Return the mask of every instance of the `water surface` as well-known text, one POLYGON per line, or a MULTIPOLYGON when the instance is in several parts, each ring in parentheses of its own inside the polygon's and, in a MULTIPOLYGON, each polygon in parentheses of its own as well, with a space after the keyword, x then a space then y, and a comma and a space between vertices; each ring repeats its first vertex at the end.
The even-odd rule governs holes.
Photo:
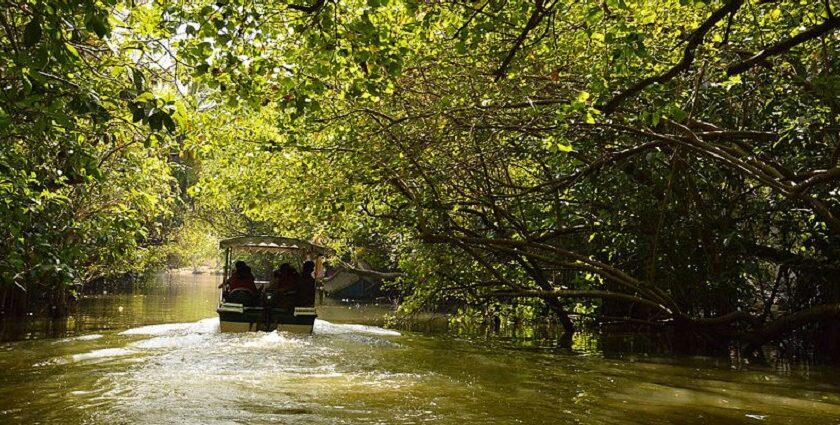
POLYGON ((162 423, 205 424, 482 424, 840 424, 840 390, 832 370, 731 370, 726 360, 675 358, 652 360, 641 357, 615 358, 579 341, 573 351, 537 347, 526 349, 503 340, 393 331, 378 326, 383 308, 333 304, 320 309, 313 336, 275 333, 220 334, 215 314, 216 276, 172 276, 137 288, 128 293, 99 293, 85 299, 79 311, 63 326, 32 322, 6 326, 0 350, 0 423, 71 423, 109 424, 162 423))

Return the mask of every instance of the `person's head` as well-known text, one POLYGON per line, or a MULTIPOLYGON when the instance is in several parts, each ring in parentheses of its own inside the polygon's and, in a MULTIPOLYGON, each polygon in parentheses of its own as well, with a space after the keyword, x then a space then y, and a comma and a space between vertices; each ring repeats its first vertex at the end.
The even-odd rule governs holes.
POLYGON ((302 275, 307 276, 311 276, 315 269, 315 262, 311 261, 312 260, 308 260, 303 263, 302 270, 302 275))
POLYGON ((236 261, 234 265, 235 271, 236 276, 241 279, 245 279, 250 275, 251 271, 250 267, 243 261, 239 260, 241 261, 236 261))
POLYGON ((241 272, 247 269, 248 267, 246 263, 243 261, 239 260, 235 262, 234 267, 237 272, 241 272))

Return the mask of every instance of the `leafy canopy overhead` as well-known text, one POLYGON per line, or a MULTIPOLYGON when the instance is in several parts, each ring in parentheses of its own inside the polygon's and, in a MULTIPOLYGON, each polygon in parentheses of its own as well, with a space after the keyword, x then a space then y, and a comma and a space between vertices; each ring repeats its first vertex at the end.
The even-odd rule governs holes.
POLYGON ((421 304, 446 298, 481 304, 498 297, 525 296, 545 298, 561 316, 572 306, 563 299, 601 300, 601 313, 708 326, 734 326, 759 339, 825 313, 820 306, 840 301, 823 290, 838 250, 838 111, 838 23, 832 2, 539 1, 472 2, 350 1, 279 4, 224 2, 192 4, 164 14, 171 30, 183 35, 174 45, 190 67, 183 76, 217 105, 207 113, 228 126, 205 127, 198 138, 205 166, 214 168, 194 188, 205 208, 232 209, 282 232, 333 239, 338 246, 367 246, 381 264, 410 272, 401 287, 421 304), (780 305, 797 320, 777 322, 772 331, 761 325, 773 305, 780 305), (643 309, 632 314, 629 304, 643 309))

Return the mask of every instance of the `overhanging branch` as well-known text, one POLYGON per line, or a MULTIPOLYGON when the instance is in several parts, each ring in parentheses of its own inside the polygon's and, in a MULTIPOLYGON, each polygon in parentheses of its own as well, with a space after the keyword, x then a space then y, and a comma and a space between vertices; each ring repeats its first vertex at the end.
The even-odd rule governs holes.
POLYGON ((556 2, 554 4, 544 7, 544 3, 543 0, 535 0, 535 9, 531 15, 523 30, 514 42, 513 46, 504 59, 501 65, 495 72, 495 81, 499 81, 507 72, 507 70, 517 52, 521 47, 530 32, 542 21, 545 16, 549 14, 551 9, 556 2))
POLYGON ((326 0, 316 0, 312 5, 306 6, 294 4, 290 4, 287 8, 310 14, 314 13, 321 9, 325 3, 326 0))
POLYGON ((670 315, 675 314, 670 309, 663 305, 650 300, 629 294, 616 292, 597 290, 518 290, 514 291, 500 291, 492 293, 494 297, 517 297, 550 298, 584 298, 607 299, 615 299, 647 306, 670 315))
POLYGON ((643 79, 614 97, 605 104, 599 108, 605 114, 611 114, 625 100, 634 96, 649 86, 655 84, 662 84, 672 79, 682 72, 689 69, 695 58, 695 50, 703 41, 707 33, 720 21, 728 14, 734 14, 743 4, 745 0, 731 0, 727 3, 718 9, 701 24, 692 34, 684 50, 682 59, 670 69, 659 75, 643 79))
POLYGON ((830 16, 824 22, 798 34, 769 47, 764 49, 751 57, 741 62, 729 66, 727 70, 728 75, 735 75, 743 73, 768 58, 786 52, 794 47, 798 45, 819 37, 835 29, 840 28, 840 18, 830 16))

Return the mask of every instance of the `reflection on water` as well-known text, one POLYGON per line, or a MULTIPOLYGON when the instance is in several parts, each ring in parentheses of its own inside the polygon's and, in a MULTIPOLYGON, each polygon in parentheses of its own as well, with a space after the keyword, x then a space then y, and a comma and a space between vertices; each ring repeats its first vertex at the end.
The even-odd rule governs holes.
POLYGON ((64 337, 76 335, 82 335, 104 330, 117 330, 145 324, 185 321, 194 321, 211 316, 214 312, 218 297, 217 285, 220 277, 211 275, 176 275, 162 274, 151 279, 115 286, 108 285, 97 287, 93 293, 86 294, 72 310, 66 321, 52 321, 44 319, 31 319, 26 321, 0 320, 0 341, 6 341, 47 337, 64 337))
POLYGON ((596 350, 580 349, 571 352, 513 347, 507 342, 393 331, 376 326, 355 308, 325 308, 312 336, 271 333, 220 334, 213 309, 217 294, 213 276, 185 276, 167 285, 142 289, 143 295, 96 295, 60 336, 48 338, 29 327, 29 339, 0 343, 0 423, 82 423, 105 424, 164 423, 204 424, 265 423, 304 424, 409 424, 432 423, 455 424, 491 423, 510 424, 714 424, 725 423, 840 424, 840 389, 826 372, 781 375, 765 371, 731 371, 702 360, 665 363, 607 359, 596 350))

